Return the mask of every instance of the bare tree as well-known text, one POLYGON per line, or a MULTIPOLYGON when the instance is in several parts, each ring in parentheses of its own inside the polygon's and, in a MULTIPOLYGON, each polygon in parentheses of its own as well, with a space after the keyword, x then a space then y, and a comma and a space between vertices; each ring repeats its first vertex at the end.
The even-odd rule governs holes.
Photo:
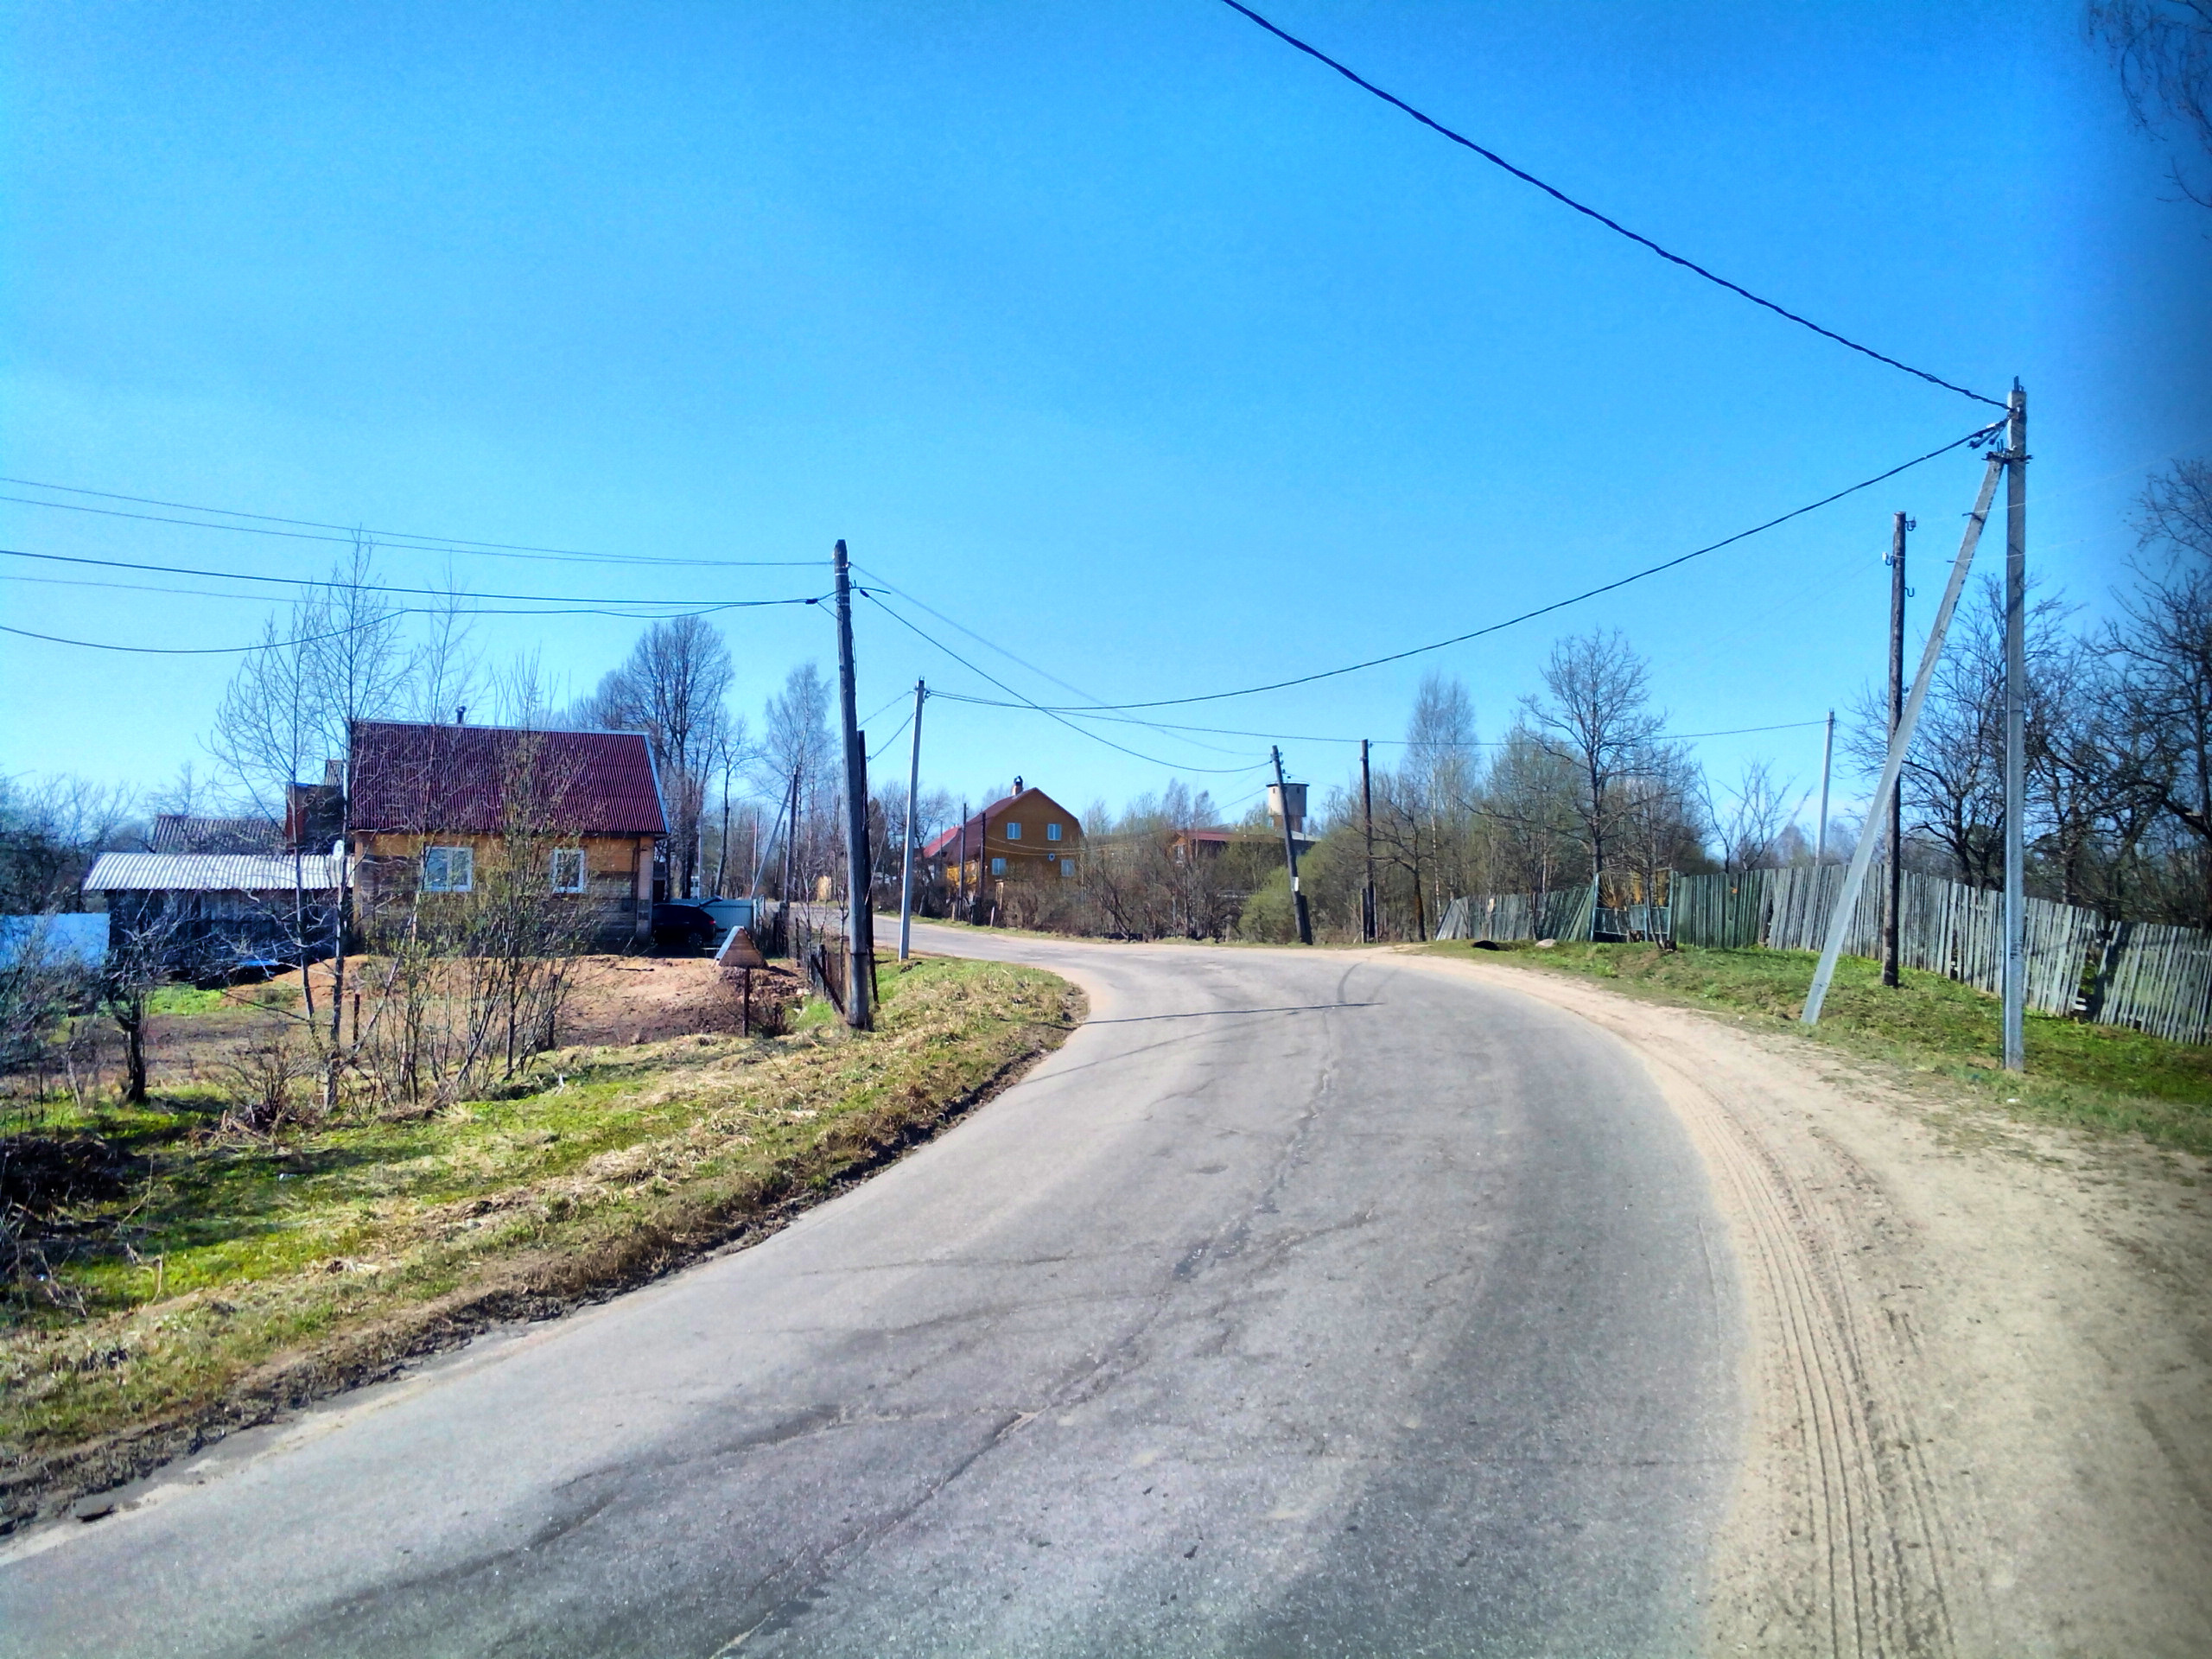
POLYGON ((1556 643, 1542 671, 1548 696, 1522 700, 1529 718, 1546 750, 1573 767, 1576 779, 1574 810, 1593 872, 1607 870, 1616 832, 1634 805, 1619 786, 1627 777, 1645 768, 1647 748, 1663 727, 1663 717, 1649 707, 1649 667, 1618 631, 1595 631, 1556 643))
POLYGON ((93 858, 117 845, 133 815, 133 794, 123 787, 101 785, 69 774, 35 780, 0 777, 0 913, 23 915, 82 909, 81 883, 93 858))
MULTIPOLYGON (((2204 152, 2204 162, 2212 164, 2212 0, 2089 0, 2084 19, 2087 34, 2104 44, 2116 67, 2134 124, 2146 134, 2162 137, 2171 131, 2204 152)), ((2171 177, 2183 194, 2201 206, 2212 207, 2212 177, 2196 183, 2178 156, 2171 163, 2171 177)))
POLYGON ((2122 619, 2111 641, 2126 668, 2127 690, 2136 726, 2157 737, 2153 760, 2163 809, 2194 842, 2202 882, 2198 925, 2212 925, 2212 462, 2193 461, 2178 464, 2150 483, 2138 522, 2142 543, 2134 566, 2138 588, 2121 600, 2122 619))
POLYGON ((1762 759, 1745 762, 1725 809, 1707 803, 1719 839, 1724 868, 1733 872, 1764 868, 1774 863, 1784 831, 1793 817, 1789 798, 1795 779, 1777 780, 1771 761, 1762 759))
POLYGON ((728 649, 718 630, 698 616, 684 616, 655 623, 639 639, 624 664, 607 675, 588 702, 594 723, 613 729, 643 732, 648 737, 671 814, 671 872, 679 894, 693 894, 700 871, 701 830, 713 759, 727 716, 723 704, 734 677, 728 649))
POLYGON ((794 883, 801 892, 783 895, 788 899, 810 893, 815 876, 832 868, 831 850, 836 844, 835 806, 841 795, 833 772, 830 729, 830 690, 816 664, 809 661, 790 671, 782 690, 767 699, 760 741, 753 752, 752 767, 756 788, 763 797, 781 801, 798 776, 798 807, 796 822, 785 826, 791 853, 794 883))

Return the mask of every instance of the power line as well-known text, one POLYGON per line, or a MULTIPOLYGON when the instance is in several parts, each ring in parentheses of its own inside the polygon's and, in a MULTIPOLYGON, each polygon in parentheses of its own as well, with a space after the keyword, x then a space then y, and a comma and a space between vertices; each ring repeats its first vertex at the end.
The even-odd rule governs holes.
MULTIPOLYGON (((1164 732, 1192 732, 1288 741, 1355 745, 1366 741, 1375 747, 1500 748, 1510 747, 1512 740, 1389 740, 1183 725, 1130 720, 1124 716, 1101 715, 1082 711, 1077 718, 1107 720, 1142 726, 1164 732)), ((1817 728, 1825 723, 1825 718, 1725 730, 1682 733, 1662 733, 1658 735, 1677 741, 1817 728)), ((988 707, 1018 709, 1033 705, 982 698, 972 695, 934 690, 930 695, 955 702, 988 707)))
POLYGON ((855 590, 888 616, 958 664, 1019 700, 1022 707, 1043 714, 1088 738, 1147 763, 1185 771, 1213 774, 1247 773, 1271 763, 1261 761, 1244 767, 1192 767, 1138 752, 1072 722, 1059 711, 1023 697, 1020 692, 966 659, 888 606, 874 594, 864 588, 855 590))
POLYGON ((1255 24, 1450 141, 1467 149, 1574 210, 1661 257, 1751 302, 1834 342, 1931 384, 1993 407, 2006 408, 2005 404, 1903 362, 1837 333, 1757 294, 1671 251, 1571 196, 1493 151, 1445 125, 1267 19, 1237 0, 1223 3, 1255 24))
POLYGON ((1096 703, 1098 700, 1091 694, 1045 671, 897 587, 874 571, 864 571, 856 563, 852 569, 871 579, 875 584, 1002 657, 1066 691, 1096 703))
POLYGON ((266 529, 247 524, 228 524, 0 494, 0 501, 195 528, 343 543, 363 538, 380 538, 395 551, 452 552, 541 561, 715 568, 796 568, 821 566, 822 560, 747 561, 667 558, 652 556, 590 553, 583 550, 493 543, 369 529, 144 498, 0 475, 0 483, 170 508, 184 512, 257 520, 262 524, 298 526, 290 530, 266 529))
MULTIPOLYGON (((179 655, 224 655, 244 654, 264 649, 281 649, 339 638, 380 625, 385 619, 378 619, 326 632, 277 641, 264 641, 241 646, 208 647, 155 647, 112 644, 65 638, 0 624, 0 632, 80 648, 133 654, 179 655)), ((403 611, 394 614, 423 613, 403 611)))
POLYGON ((1325 671, 1227 691, 1171 698, 1100 705, 1095 709, 1064 708, 1052 711, 1088 715, 1185 705, 1261 694, 1333 678, 1466 643, 1607 594, 1681 565, 1777 527, 1864 490, 1958 448, 1990 442, 2003 430, 2004 423, 1999 421, 1896 467, 1746 530, 1601 585, 1462 634, 1325 671))
MULTIPOLYGON (((718 601, 652 599, 628 600, 595 596, 524 594, 497 593, 454 593, 442 589, 257 575, 213 569, 41 553, 0 548, 0 556, 52 563, 286 586, 308 589, 341 587, 359 591, 433 598, 461 597, 550 604, 652 606, 664 608, 700 604, 720 609, 816 603, 817 600, 805 598, 718 601)), ((263 601, 262 596, 244 594, 227 596, 263 601)), ((601 614, 621 615, 621 611, 603 611, 601 614)))

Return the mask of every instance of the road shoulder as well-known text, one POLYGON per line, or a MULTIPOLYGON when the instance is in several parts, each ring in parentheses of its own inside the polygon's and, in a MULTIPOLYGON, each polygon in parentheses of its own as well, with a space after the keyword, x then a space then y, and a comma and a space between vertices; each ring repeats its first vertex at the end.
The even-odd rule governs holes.
POLYGON ((2202 1160, 1971 1114, 1880 1069, 1788 1035, 1738 1029, 1728 1020, 1502 963, 1406 955, 1408 963, 1532 997, 1591 1020, 1635 1049, 1704 1156, 1746 1287, 1752 1332, 1744 1386, 1751 1411, 1740 1488, 1707 1586, 1713 1650, 2179 1653, 2212 1647, 2212 1324, 2201 1288, 2212 1275, 2202 1160))

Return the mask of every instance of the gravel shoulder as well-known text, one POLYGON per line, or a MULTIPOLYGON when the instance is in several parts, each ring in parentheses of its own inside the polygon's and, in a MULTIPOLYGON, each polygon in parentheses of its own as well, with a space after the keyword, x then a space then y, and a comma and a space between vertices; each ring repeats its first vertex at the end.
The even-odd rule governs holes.
POLYGON ((1923 1081, 1789 1035, 1737 1029, 1727 1020, 1500 963, 1426 957, 1427 969, 1512 990, 1584 1017, 1628 1043, 1692 1132, 1734 1238, 1753 1327, 1744 1385, 1751 1409, 1742 1480, 1708 1578, 1711 1650, 1733 1652, 2177 1655, 2212 1651, 2212 1235, 2205 1161, 2118 1138, 2036 1128, 1966 1108, 1923 1081))

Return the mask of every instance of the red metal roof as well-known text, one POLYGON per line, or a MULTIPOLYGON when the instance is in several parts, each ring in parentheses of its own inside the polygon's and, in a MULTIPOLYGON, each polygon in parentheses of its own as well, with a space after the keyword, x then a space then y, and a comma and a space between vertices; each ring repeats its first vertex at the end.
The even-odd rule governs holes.
POLYGON ((356 831, 497 834, 504 828, 510 781, 527 776, 545 791, 544 818, 563 835, 665 836, 668 825, 647 740, 639 733, 537 731, 499 728, 365 721, 355 723, 350 759, 348 819, 356 831))

